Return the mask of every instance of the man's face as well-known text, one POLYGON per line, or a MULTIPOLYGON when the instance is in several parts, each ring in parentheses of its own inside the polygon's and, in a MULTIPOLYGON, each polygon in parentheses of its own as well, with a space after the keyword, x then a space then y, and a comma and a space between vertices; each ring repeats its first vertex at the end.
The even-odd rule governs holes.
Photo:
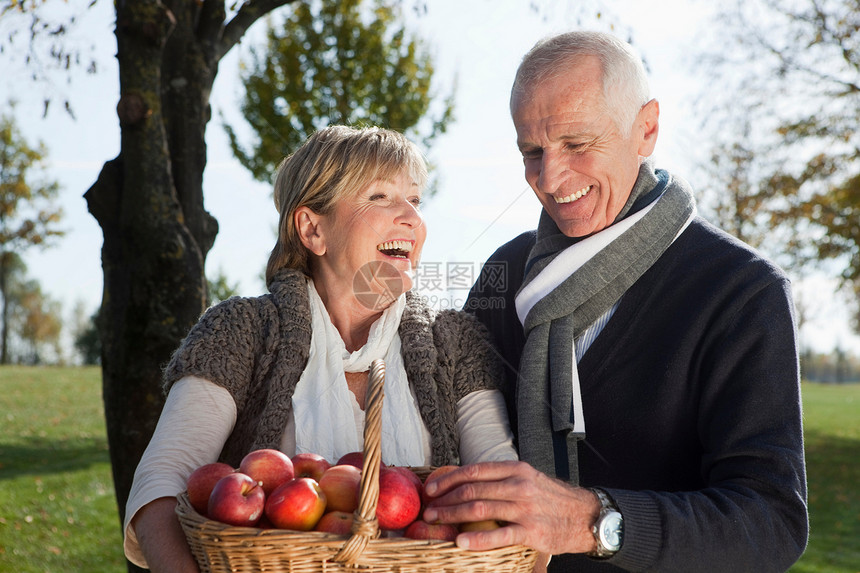
POLYGON ((513 101, 512 114, 517 136, 517 142, 524 159, 526 179, 547 212, 567 237, 584 237, 599 231, 612 223, 626 203, 637 177, 641 159, 652 153, 656 139, 659 110, 655 99, 645 105, 639 113, 629 136, 623 136, 603 102, 602 75, 600 64, 596 57, 589 57, 567 67, 564 72, 518 94, 513 101))

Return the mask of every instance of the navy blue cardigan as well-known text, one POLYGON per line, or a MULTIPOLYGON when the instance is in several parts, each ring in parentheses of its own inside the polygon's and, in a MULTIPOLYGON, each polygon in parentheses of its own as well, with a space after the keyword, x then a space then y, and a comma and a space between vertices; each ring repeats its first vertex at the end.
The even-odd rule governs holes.
MULTIPOLYGON (((808 534, 798 359, 790 284, 784 273, 743 243, 697 218, 641 279, 628 290, 612 318, 578 364, 587 434, 579 449, 580 485, 606 488, 624 515, 625 530, 623 548, 606 562, 579 555, 553 556, 549 571, 784 571, 803 554, 808 534)), ((502 246, 488 261, 465 306, 488 327, 506 364, 505 390, 512 424, 516 424, 516 373, 525 338, 513 304, 526 258, 536 236, 531 231, 502 246)))

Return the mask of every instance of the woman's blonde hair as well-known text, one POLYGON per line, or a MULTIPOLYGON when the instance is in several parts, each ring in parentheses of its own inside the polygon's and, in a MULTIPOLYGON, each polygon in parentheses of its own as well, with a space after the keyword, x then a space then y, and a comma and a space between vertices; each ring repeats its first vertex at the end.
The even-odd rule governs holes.
POLYGON ((279 164, 274 186, 274 201, 280 215, 277 242, 270 255, 266 271, 267 284, 281 268, 290 268, 300 270, 310 277, 309 252, 300 240, 295 224, 295 211, 304 205, 319 215, 329 215, 340 200, 358 193, 376 180, 392 179, 405 171, 422 190, 427 183, 427 168, 424 158, 417 146, 400 133, 378 127, 356 128, 344 126, 329 126, 315 133, 297 150, 279 164))

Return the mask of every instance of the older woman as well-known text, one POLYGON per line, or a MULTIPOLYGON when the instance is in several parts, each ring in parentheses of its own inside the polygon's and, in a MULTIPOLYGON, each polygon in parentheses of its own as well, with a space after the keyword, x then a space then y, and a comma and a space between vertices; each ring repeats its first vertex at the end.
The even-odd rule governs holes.
POLYGON ((503 400, 494 383, 500 379, 499 366, 478 323, 468 315, 454 311, 433 312, 410 288, 427 232, 419 207, 427 175, 424 160, 416 147, 399 133, 377 128, 355 129, 334 125, 315 134, 280 166, 275 184, 275 201, 280 214, 279 235, 267 267, 268 294, 254 298, 234 297, 208 310, 182 343, 165 371, 166 403, 154 435, 138 467, 127 507, 124 548, 129 560, 157 571, 197 571, 175 514, 175 496, 184 489, 186 477, 201 464, 221 460, 236 467, 246 452, 261 448, 277 448, 291 456, 298 452, 317 452, 332 461, 361 447, 369 363, 378 357, 386 361, 386 386, 382 417, 382 459, 389 465, 421 466, 516 459, 503 400))

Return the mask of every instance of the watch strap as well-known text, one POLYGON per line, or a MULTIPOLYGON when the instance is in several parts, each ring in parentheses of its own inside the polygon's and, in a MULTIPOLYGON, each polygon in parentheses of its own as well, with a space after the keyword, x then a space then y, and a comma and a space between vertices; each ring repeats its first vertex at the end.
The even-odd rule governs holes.
POLYGON ((592 527, 592 533, 597 544, 597 550, 587 553, 588 556, 599 558, 607 558, 615 554, 618 549, 613 549, 605 545, 602 540, 600 534, 600 528, 605 517, 610 513, 617 513, 621 515, 618 508, 606 492, 598 488, 587 488, 596 495, 600 504, 600 510, 596 520, 592 527))

